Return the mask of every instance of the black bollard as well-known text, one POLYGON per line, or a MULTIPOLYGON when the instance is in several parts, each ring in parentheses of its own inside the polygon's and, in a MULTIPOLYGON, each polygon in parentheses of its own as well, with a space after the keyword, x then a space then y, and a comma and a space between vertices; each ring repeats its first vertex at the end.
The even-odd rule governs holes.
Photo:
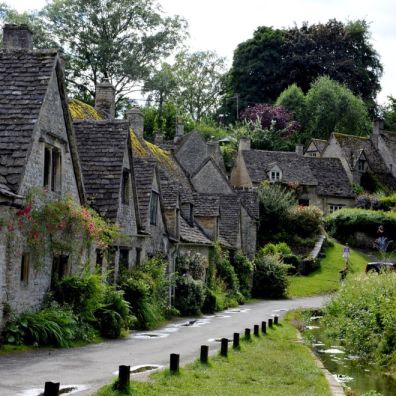
POLYGON ((254 325, 254 336, 259 337, 259 325, 254 325))
POLYGON ((221 341, 221 348, 220 355, 224 357, 227 357, 228 353, 228 339, 226 338, 222 338, 221 341))
POLYGON ((122 391, 126 391, 129 389, 130 381, 130 366, 123 365, 119 365, 119 373, 118 380, 117 389, 122 391))
POLYGON ((274 316, 274 325, 278 325, 278 316, 274 316))
POLYGON ((262 334, 266 334, 266 321, 262 321, 261 326, 261 328, 262 334))
POLYGON ((206 345, 201 345, 200 356, 200 362, 205 364, 208 363, 208 355, 209 347, 206 345))
POLYGON ((171 354, 170 355, 170 372, 174 374, 179 372, 179 367, 180 355, 178 354, 173 353, 171 354))
POLYGON ((49 382, 45 382, 44 395, 45 396, 59 396, 60 392, 60 383, 49 382))
POLYGON ((239 333, 234 333, 233 336, 233 348, 235 349, 239 348, 240 343, 239 340, 240 342, 240 337, 239 333))
POLYGON ((250 340, 250 328, 246 328, 245 331, 245 338, 248 340, 250 340))
POLYGON ((271 328, 273 327, 273 319, 268 319, 268 327, 271 328))

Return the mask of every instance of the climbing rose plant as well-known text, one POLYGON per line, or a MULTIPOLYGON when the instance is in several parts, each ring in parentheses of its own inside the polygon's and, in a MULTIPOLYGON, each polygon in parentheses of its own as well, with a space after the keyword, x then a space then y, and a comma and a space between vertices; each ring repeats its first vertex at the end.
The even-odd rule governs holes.
POLYGON ((18 229, 26 239, 29 250, 32 255, 37 261, 49 253, 73 254, 82 252, 94 243, 103 250, 121 236, 118 226, 108 222, 101 217, 92 209, 80 206, 70 197, 63 198, 56 200, 49 200, 45 193, 40 194, 34 193, 27 197, 25 207, 17 211, 8 221, 0 221, 1 230, 5 229, 10 235, 18 229))

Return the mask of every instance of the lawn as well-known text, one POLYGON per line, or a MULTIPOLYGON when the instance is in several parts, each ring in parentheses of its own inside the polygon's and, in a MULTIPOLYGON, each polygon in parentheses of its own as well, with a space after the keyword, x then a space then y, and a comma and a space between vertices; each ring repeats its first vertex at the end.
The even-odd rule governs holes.
MULTIPOLYGON (((267 335, 256 338, 249 342, 241 342, 241 351, 229 351, 228 359, 218 356, 211 357, 209 365, 202 365, 198 361, 183 368, 179 375, 170 375, 168 370, 151 375, 149 382, 131 382, 130 395, 201 395, 258 395, 285 396, 316 395, 326 396, 331 394, 325 377, 316 365, 309 349, 306 345, 297 342, 297 330, 287 322, 281 322, 281 325, 268 330, 267 335)), ((110 385, 101 389, 95 396, 116 396, 125 394, 112 390, 112 386, 110 385)))
MULTIPOLYGON (((340 283, 340 276, 339 271, 343 269, 344 265, 344 260, 342 256, 343 249, 343 245, 340 244, 333 240, 334 246, 328 247, 324 252, 326 257, 322 259, 320 268, 314 272, 306 276, 290 276, 289 279, 290 282, 288 290, 288 295, 291 297, 298 297, 329 293, 338 290, 340 283)), ((364 271, 368 258, 361 253, 351 249, 350 262, 350 272, 355 273, 364 271)))

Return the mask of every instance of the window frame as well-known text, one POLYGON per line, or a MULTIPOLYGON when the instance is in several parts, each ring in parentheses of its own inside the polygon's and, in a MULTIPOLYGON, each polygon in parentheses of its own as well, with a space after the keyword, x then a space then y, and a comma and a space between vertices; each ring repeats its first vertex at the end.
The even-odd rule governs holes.
POLYGON ((44 158, 43 181, 43 187, 50 191, 57 193, 62 193, 63 165, 62 150, 58 147, 46 144, 44 146, 44 158))
POLYGON ((149 208, 150 224, 153 225, 157 225, 158 219, 158 209, 159 197, 159 193, 153 190, 151 191, 149 208))
POLYGON ((23 285, 27 286, 29 284, 30 264, 30 254, 26 252, 25 251, 22 255, 21 260, 21 264, 20 281, 23 285))
POLYGON ((129 192, 130 188, 130 178, 129 176, 130 172, 128 169, 124 168, 122 172, 122 176, 121 193, 121 200, 122 204, 127 205, 129 205, 130 201, 130 196, 129 192))

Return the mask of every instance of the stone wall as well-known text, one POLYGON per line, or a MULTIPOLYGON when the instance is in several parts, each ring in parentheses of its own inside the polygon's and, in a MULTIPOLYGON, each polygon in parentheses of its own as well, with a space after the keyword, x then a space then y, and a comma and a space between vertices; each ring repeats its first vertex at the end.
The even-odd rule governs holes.
POLYGON ((218 218, 214 216, 195 216, 194 218, 198 224, 207 236, 212 240, 213 240, 217 239, 218 233, 218 218))
POLYGON ((241 206, 241 245, 243 253, 249 258, 252 259, 254 258, 256 252, 257 236, 257 221, 250 217, 245 208, 241 206))
POLYGON ((238 155, 234 166, 231 171, 230 182, 231 185, 237 187, 246 187, 250 188, 254 186, 253 185, 249 175, 241 152, 238 152, 238 155))
POLYGON ((194 187, 199 193, 218 194, 232 194, 233 192, 227 181, 215 164, 210 160, 190 179, 194 187))
POLYGON ((79 196, 70 149, 59 92, 56 74, 54 73, 51 78, 41 111, 34 132, 32 148, 21 184, 19 193, 23 195, 34 187, 43 187, 44 181, 44 149, 46 143, 60 150, 62 158, 61 194, 49 192, 54 198, 58 198, 67 194, 73 198, 76 202, 80 203, 79 196))

